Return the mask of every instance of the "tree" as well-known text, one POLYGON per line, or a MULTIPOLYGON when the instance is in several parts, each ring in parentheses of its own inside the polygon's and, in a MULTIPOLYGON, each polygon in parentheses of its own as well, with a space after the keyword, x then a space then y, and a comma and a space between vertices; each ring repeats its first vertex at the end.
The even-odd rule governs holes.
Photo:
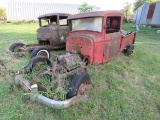
POLYGON ((6 10, 4 8, 0 8, 0 17, 6 17, 6 10))
POLYGON ((132 4, 128 2, 127 2, 123 4, 123 9, 121 10, 123 13, 126 19, 130 17, 130 18, 133 17, 133 14, 131 10, 132 6, 132 4))
POLYGON ((90 6, 89 6, 87 2, 83 2, 83 4, 77 9, 81 12, 79 13, 86 12, 92 12, 93 10, 94 9, 90 6))
POLYGON ((136 0, 134 4, 132 5, 134 6, 133 9, 134 12, 141 6, 145 3, 150 2, 148 3, 153 2, 159 1, 157 0, 136 0))

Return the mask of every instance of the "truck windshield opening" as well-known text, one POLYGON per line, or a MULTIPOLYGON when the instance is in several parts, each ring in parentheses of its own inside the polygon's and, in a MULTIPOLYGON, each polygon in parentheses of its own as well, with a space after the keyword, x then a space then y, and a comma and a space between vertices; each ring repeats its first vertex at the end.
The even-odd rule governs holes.
POLYGON ((87 18, 79 19, 71 20, 72 24, 72 31, 85 30, 93 31, 102 32, 102 17, 96 17, 92 18, 87 18))

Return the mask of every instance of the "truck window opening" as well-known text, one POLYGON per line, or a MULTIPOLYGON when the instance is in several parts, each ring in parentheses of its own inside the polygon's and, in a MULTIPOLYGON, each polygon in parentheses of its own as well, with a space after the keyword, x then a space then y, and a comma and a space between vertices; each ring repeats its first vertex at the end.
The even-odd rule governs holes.
POLYGON ((72 31, 86 30, 93 31, 102 32, 102 17, 92 17, 94 18, 90 18, 76 19, 71 21, 72 25, 72 31))
POLYGON ((120 29, 120 25, 121 21, 120 17, 107 17, 106 22, 106 28, 105 26, 106 30, 106 34, 111 33, 118 32, 120 29))

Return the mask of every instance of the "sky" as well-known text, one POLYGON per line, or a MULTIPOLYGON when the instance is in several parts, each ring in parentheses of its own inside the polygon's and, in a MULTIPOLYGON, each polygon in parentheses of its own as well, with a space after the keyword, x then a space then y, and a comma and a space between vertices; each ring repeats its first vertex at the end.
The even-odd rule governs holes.
POLYGON ((7 6, 7 2, 9 1, 13 1, 26 2, 26 1, 31 2, 40 2, 59 3, 74 4, 83 4, 81 3, 86 2, 90 5, 95 5, 101 8, 99 9, 102 10, 119 10, 123 8, 123 4, 126 2, 134 3, 135 0, 102 0, 104 1, 100 0, 99 1, 97 0, 40 0, 42 1, 38 0, 0 0, 0 7, 5 7, 7 6))

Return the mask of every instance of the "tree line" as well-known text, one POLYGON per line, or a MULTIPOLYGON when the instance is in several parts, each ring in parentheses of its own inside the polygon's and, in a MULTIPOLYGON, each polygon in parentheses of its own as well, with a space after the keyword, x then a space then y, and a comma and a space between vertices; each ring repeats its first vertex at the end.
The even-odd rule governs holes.
MULTIPOLYGON (((145 3, 151 2, 155 2, 159 0, 134 0, 136 1, 132 4, 129 2, 124 3, 123 8, 121 11, 123 12, 125 17, 127 18, 128 17, 133 17, 133 12, 134 12, 141 6, 145 3)), ((90 6, 89 6, 87 2, 83 2, 83 3, 78 9, 80 13, 83 12, 89 12, 93 11, 93 8, 90 6)), ((6 16, 6 10, 4 8, 0 8, 0 18, 5 18, 6 16)))
POLYGON ((159 0, 134 0, 136 1, 132 4, 129 2, 124 3, 123 8, 121 11, 124 13, 125 18, 133 18, 133 13, 140 7, 144 4, 146 3, 155 2, 159 0))

